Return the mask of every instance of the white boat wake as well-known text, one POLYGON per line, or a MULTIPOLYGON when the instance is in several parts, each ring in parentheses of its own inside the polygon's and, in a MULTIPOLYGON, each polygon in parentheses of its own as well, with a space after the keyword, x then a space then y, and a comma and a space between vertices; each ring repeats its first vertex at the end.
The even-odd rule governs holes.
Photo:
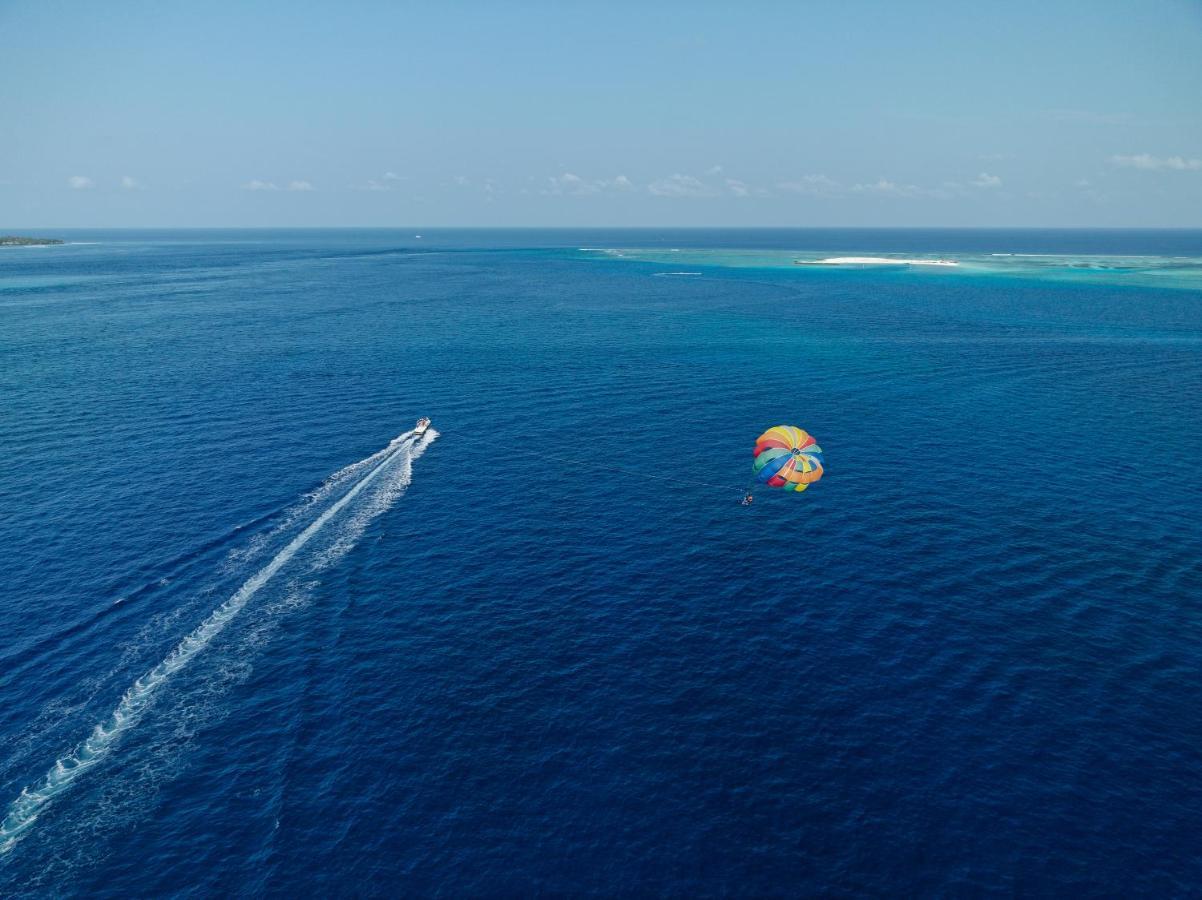
POLYGON ((422 436, 410 430, 394 439, 388 447, 328 478, 318 490, 307 496, 282 525, 272 531, 276 534, 353 479, 348 490, 312 521, 234 593, 180 641, 164 659, 130 685, 108 717, 96 725, 91 734, 71 752, 57 760, 41 780, 23 789, 11 804, 0 826, 0 855, 8 853, 29 830, 47 806, 87 772, 107 759, 119 738, 136 724, 160 687, 201 652, 274 576, 336 517, 384 473, 392 473, 362 509, 354 509, 332 546, 323 551, 312 566, 314 570, 326 569, 352 548, 371 520, 391 506, 410 484, 412 464, 439 435, 431 428, 422 436))

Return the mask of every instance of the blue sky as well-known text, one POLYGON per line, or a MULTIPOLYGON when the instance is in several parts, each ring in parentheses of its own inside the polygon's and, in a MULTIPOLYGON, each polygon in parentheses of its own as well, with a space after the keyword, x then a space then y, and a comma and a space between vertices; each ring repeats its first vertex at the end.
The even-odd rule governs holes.
POLYGON ((56 3, 0 1, 0 226, 515 225, 727 225, 1202 226, 1202 0, 958 2, 623 3, 429 2, 56 3))

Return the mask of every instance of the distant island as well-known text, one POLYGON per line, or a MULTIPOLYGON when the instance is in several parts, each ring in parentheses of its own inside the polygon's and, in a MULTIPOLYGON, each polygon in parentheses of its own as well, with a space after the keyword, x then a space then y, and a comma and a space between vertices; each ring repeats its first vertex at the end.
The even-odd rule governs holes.
POLYGON ((26 237, 9 235, 7 236, 0 236, 0 246, 33 246, 56 245, 66 243, 61 239, 26 237))

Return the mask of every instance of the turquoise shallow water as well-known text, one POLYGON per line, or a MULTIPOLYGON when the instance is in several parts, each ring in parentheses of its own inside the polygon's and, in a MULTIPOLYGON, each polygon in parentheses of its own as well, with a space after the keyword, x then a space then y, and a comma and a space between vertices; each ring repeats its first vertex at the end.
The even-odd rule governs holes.
POLYGON ((883 254, 869 249, 846 249, 836 254, 810 250, 685 248, 619 248, 581 248, 582 253, 599 254, 608 259, 653 262, 673 268, 659 273, 663 276, 701 275, 697 269, 707 267, 793 270, 801 275, 816 268, 847 272, 867 269, 906 268, 909 274, 926 277, 989 276, 1048 282, 1079 283, 1094 286, 1148 287, 1162 289, 1202 290, 1202 257, 1144 254, 987 252, 916 253, 896 252, 883 254))
POLYGON ((1202 826, 1202 626, 1198 460, 1202 454, 1202 294, 1179 282, 1161 289, 1112 271, 827 269, 792 266, 795 255, 1058 253, 1073 258, 1202 258, 1198 232, 472 232, 76 232, 76 245, 0 253, 0 498, 0 635, 1 894, 135 896, 594 894, 882 895, 887 893, 1190 894, 1202 877, 1194 836, 1202 826), (738 507, 756 434, 779 421, 807 426, 826 450, 827 477, 802 496, 761 492, 753 508, 738 507), (420 445, 404 433, 425 413, 439 432, 420 445), (639 248, 623 259, 579 248, 639 248))

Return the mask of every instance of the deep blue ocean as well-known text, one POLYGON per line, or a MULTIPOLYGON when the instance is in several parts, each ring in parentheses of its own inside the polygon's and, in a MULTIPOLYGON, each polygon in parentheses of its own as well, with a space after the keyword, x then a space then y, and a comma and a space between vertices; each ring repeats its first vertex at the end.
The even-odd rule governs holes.
POLYGON ((1058 280, 1040 274, 726 265, 731 249, 1202 258, 1202 231, 472 231, 59 231, 67 246, 0 251, 0 897, 422 896, 1199 896, 1202 888, 1202 290, 1131 284, 1107 271, 1058 280), (757 489, 753 507, 740 507, 757 435, 777 423, 806 427, 825 450, 825 477, 804 494, 757 489), (659 277, 680 267, 580 248, 686 249, 691 277, 659 277), (435 431, 409 434, 424 414, 435 431))

